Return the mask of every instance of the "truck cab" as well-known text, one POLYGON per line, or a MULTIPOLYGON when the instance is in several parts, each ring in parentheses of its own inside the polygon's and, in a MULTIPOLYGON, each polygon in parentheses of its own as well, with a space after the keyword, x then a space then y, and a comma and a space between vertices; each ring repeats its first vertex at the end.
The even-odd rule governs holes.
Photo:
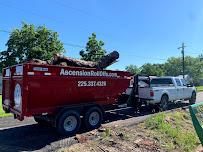
POLYGON ((186 82, 187 81, 182 78, 178 77, 159 77, 151 79, 149 88, 152 93, 151 94, 150 100, 148 102, 151 104, 160 104, 163 109, 166 109, 168 104, 168 102, 172 101, 183 100, 189 100, 190 104, 194 104, 196 100, 196 90, 194 86, 186 82))
POLYGON ((196 90, 194 86, 190 84, 184 79, 180 77, 168 77, 170 76, 164 77, 154 77, 138 76, 139 75, 135 76, 131 86, 126 90, 125 94, 131 97, 133 92, 135 97, 135 98, 140 99, 136 101, 140 101, 143 102, 149 105, 158 105, 158 107, 162 110, 167 110, 169 106, 169 102, 188 100, 190 104, 194 104, 196 101, 196 90))

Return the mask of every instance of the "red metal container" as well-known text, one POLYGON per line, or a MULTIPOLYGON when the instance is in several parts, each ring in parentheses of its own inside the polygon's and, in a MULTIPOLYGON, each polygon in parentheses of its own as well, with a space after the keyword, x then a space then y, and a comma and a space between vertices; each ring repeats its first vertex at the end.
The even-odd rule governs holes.
POLYGON ((18 120, 22 120, 26 116, 32 116, 45 114, 52 114, 62 107, 68 106, 81 105, 85 105, 91 103, 95 103, 102 106, 111 104, 115 103, 118 96, 128 88, 130 81, 130 73, 120 71, 102 70, 86 68, 76 67, 53 66, 49 65, 25 64, 20 64, 22 65, 17 65, 10 68, 5 68, 3 71, 3 83, 2 100, 3 108, 5 111, 12 112, 18 120))

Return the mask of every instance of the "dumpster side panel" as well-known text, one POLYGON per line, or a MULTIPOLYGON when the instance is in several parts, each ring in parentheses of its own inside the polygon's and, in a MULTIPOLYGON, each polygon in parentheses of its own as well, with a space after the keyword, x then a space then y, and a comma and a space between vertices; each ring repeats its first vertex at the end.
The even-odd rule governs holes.
POLYGON ((118 95, 124 91, 128 87, 129 81, 125 79, 112 79, 108 79, 102 78, 98 79, 88 78, 64 78, 56 77, 54 78, 50 77, 38 78, 34 77, 28 79, 29 84, 28 85, 28 93, 29 91, 27 103, 28 107, 28 111, 30 111, 38 109, 39 107, 44 109, 52 107, 57 107, 70 105, 90 103, 94 102, 103 105, 113 104, 117 98, 118 95), (105 82, 107 86, 89 86, 79 87, 77 83, 82 81, 83 82, 90 82, 94 81, 99 82, 105 82))

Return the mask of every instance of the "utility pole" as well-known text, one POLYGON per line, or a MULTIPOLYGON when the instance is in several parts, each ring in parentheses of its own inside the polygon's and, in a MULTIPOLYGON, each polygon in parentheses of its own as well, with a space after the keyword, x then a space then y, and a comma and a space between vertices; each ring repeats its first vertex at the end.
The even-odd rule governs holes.
POLYGON ((182 75, 183 73, 183 78, 185 78, 185 59, 184 48, 187 47, 183 44, 185 43, 182 43, 182 46, 177 49, 181 49, 182 57, 182 73, 183 71, 182 75))

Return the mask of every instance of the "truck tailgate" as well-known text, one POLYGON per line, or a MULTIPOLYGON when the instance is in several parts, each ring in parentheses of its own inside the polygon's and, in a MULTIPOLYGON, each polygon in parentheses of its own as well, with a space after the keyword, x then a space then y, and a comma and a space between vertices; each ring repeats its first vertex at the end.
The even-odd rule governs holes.
POLYGON ((151 99, 150 92, 150 88, 148 87, 142 87, 144 88, 140 88, 138 89, 139 93, 139 98, 142 99, 151 99))

